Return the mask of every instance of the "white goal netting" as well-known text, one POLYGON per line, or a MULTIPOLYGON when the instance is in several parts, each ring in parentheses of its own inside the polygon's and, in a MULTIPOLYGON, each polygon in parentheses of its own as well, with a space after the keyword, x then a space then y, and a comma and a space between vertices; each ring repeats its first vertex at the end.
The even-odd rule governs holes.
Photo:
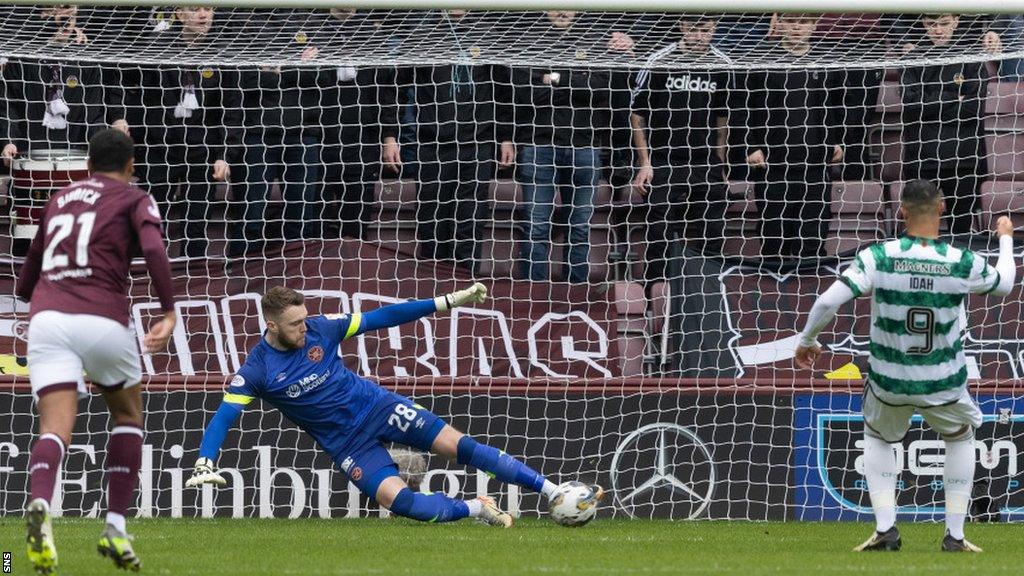
MULTIPOLYGON (((494 303, 354 339, 339 350, 351 369, 414 398, 459 428, 525 460, 556 481, 579 478, 609 486, 613 497, 602 513, 640 517, 763 519, 849 519, 870 513, 860 462, 860 395, 866 373, 869 304, 848 305, 822 338, 826 354, 814 372, 793 369, 795 337, 814 299, 863 246, 903 234, 896 211, 903 183, 920 178, 937 182, 947 199, 946 238, 994 259, 993 221, 1003 213, 1024 224, 1024 15, 638 13, 63 7, 0 6, 0 148, 3 152, 0 320, 0 510, 18 515, 25 504, 29 446, 36 426, 24 363, 27 306, 12 295, 20 260, 48 194, 85 173, 83 150, 90 134, 105 126, 125 127, 137 142, 136 177, 162 208, 182 319, 168 352, 143 356, 147 436, 137 509, 139 516, 348 516, 376 512, 301 432, 270 408, 252 404, 226 442, 218 464, 229 469, 230 487, 193 493, 182 486, 223 388, 264 329, 258 295, 278 283, 304 291, 314 312, 352 312, 449 291, 475 279, 489 284, 494 303)), ((1019 289, 1006 299, 965 299, 963 343, 971 385, 982 410, 974 519, 1015 521, 1024 511, 1021 471, 1024 353, 1019 289)), ((100 401, 85 400, 54 507, 69 515, 97 515, 108 419, 100 401)), ((942 513, 942 449, 937 437, 917 424, 901 449, 900 514, 923 519, 942 513)), ((471 496, 490 491, 517 514, 543 511, 539 498, 434 459, 421 479, 421 488, 471 496)), ((158 307, 142 265, 134 269, 132 319, 140 334, 158 307)))

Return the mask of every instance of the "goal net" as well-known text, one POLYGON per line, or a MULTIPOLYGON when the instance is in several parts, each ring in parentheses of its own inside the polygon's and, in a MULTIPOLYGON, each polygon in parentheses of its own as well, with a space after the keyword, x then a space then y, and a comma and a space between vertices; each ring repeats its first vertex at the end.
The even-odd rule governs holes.
MULTIPOLYGON (((193 492, 182 485, 224 388, 266 326, 258 307, 263 291, 282 283, 305 292, 312 313, 348 313, 451 291, 477 279, 489 285, 491 302, 346 341, 339 350, 350 369, 414 399, 464 431, 523 459, 556 482, 579 479, 611 488, 602 515, 718 519, 864 519, 871 512, 860 459, 871 306, 863 299, 846 306, 821 338, 825 351, 814 372, 794 369, 793 350, 810 305, 864 246, 904 234, 897 208, 903 184, 918 178, 937 182, 946 198, 945 237, 994 260, 993 222, 1002 213, 1024 223, 1024 89, 1024 18, 1001 15, 627 13, 150 7, 46 7, 0 7, 0 146, 3 152, 0 314, 0 511, 19 515, 25 504, 28 454, 36 425, 25 364, 28 305, 12 296, 21 258, 48 195, 85 172, 83 149, 90 134, 108 125, 126 128, 135 139, 137 184, 156 198, 163 212, 181 321, 167 352, 143 356, 147 432, 136 512, 141 516, 355 516, 380 513, 309 439, 270 407, 250 404, 219 456, 230 486, 193 492)), ((1022 297, 1017 289, 1006 299, 967 297, 960 312, 970 388, 985 416, 977 435, 978 470, 972 518, 1016 521, 1024 511, 1019 455, 1024 448, 1022 297)), ((95 516, 102 510, 101 473, 109 422, 101 400, 85 398, 53 507, 59 514, 95 516)), ((899 514, 928 520, 942 514, 943 447, 917 419, 900 453, 899 514)), ((423 489, 470 497, 490 492, 517 515, 544 513, 539 498, 431 457, 423 470, 405 453, 401 459, 423 489)), ((141 336, 159 307, 142 263, 132 269, 132 327, 141 336)))

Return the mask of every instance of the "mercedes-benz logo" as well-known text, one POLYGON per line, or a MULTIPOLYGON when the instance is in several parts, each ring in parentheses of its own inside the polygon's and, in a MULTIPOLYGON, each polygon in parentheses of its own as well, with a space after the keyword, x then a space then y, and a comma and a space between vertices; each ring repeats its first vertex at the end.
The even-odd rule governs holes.
POLYGON ((693 519, 699 517, 710 504, 716 482, 715 468, 711 453, 703 441, 691 429, 672 423, 652 423, 644 426, 627 435, 617 446, 611 462, 610 479, 616 505, 632 517, 636 517, 638 511, 650 511, 643 516, 649 516, 666 507, 673 518, 693 519))

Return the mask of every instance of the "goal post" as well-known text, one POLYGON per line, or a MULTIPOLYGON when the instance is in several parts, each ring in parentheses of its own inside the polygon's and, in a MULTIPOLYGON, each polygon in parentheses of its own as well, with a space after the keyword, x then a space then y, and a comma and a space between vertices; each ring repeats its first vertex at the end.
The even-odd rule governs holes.
MULTIPOLYGON (((83 146, 96 130, 123 122, 136 142, 137 184, 158 199, 165 220, 180 322, 168 351, 142 355, 147 431, 136 513, 141 516, 356 516, 380 513, 307 437, 270 407, 251 403, 220 454, 229 487, 190 492, 182 484, 225 387, 267 327, 258 304, 263 291, 284 283, 305 293, 311 314, 364 312, 385 304, 450 292, 476 280, 488 284, 491 302, 346 341, 339 350, 351 370, 411 397, 467 433, 520 457, 556 482, 578 479, 611 488, 602 516, 675 519, 800 520, 865 519, 871 512, 860 460, 870 303, 858 299, 820 336, 826 350, 815 371, 797 370, 792 361, 798 333, 814 300, 865 247, 904 233, 897 209, 903 183, 920 177, 940 183, 948 205, 942 234, 992 260, 994 220, 1005 212, 1024 224, 1024 20, 1008 2, 777 0, 770 14, 757 2, 647 0, 630 6, 603 0, 466 2, 452 1, 240 1, 12 1, 0 8, 0 212, 0 514, 19 515, 25 505, 28 455, 36 425, 25 365, 28 305, 12 295, 24 246, 50 193, 84 172, 83 146)), ((962 346, 984 422, 977 434, 976 519, 1019 520, 1024 511, 1019 455, 1024 449, 1024 330, 1019 289, 1005 300, 969 297, 961 312, 962 346)), ((57 514, 91 516, 103 508, 99 484, 109 421, 101 401, 85 399, 53 506, 57 514)), ((917 421, 900 453, 899 514, 915 520, 942 516, 942 453, 938 438, 917 421)), ((544 514, 541 499, 433 457, 416 476, 422 489, 469 497, 490 493, 518 515, 544 514)), ((131 328, 141 336, 159 308, 142 263, 132 268, 131 328)))

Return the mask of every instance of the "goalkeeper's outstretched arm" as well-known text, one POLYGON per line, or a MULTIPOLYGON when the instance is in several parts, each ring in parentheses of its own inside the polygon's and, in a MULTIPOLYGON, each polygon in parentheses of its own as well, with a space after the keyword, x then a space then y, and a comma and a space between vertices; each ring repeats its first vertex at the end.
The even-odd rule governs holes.
POLYGON ((358 319, 354 316, 352 321, 355 326, 346 337, 347 338, 370 331, 401 325, 438 312, 446 312, 456 307, 484 302, 487 297, 487 290, 485 285, 478 282, 466 289, 429 299, 406 302, 384 306, 370 312, 359 315, 358 319))
POLYGON ((186 481, 186 486, 193 487, 204 484, 225 485, 227 481, 214 469, 214 463, 227 433, 237 420, 243 409, 243 404, 231 401, 231 394, 227 394, 205 431, 200 446, 200 455, 194 467, 192 476, 186 481))

